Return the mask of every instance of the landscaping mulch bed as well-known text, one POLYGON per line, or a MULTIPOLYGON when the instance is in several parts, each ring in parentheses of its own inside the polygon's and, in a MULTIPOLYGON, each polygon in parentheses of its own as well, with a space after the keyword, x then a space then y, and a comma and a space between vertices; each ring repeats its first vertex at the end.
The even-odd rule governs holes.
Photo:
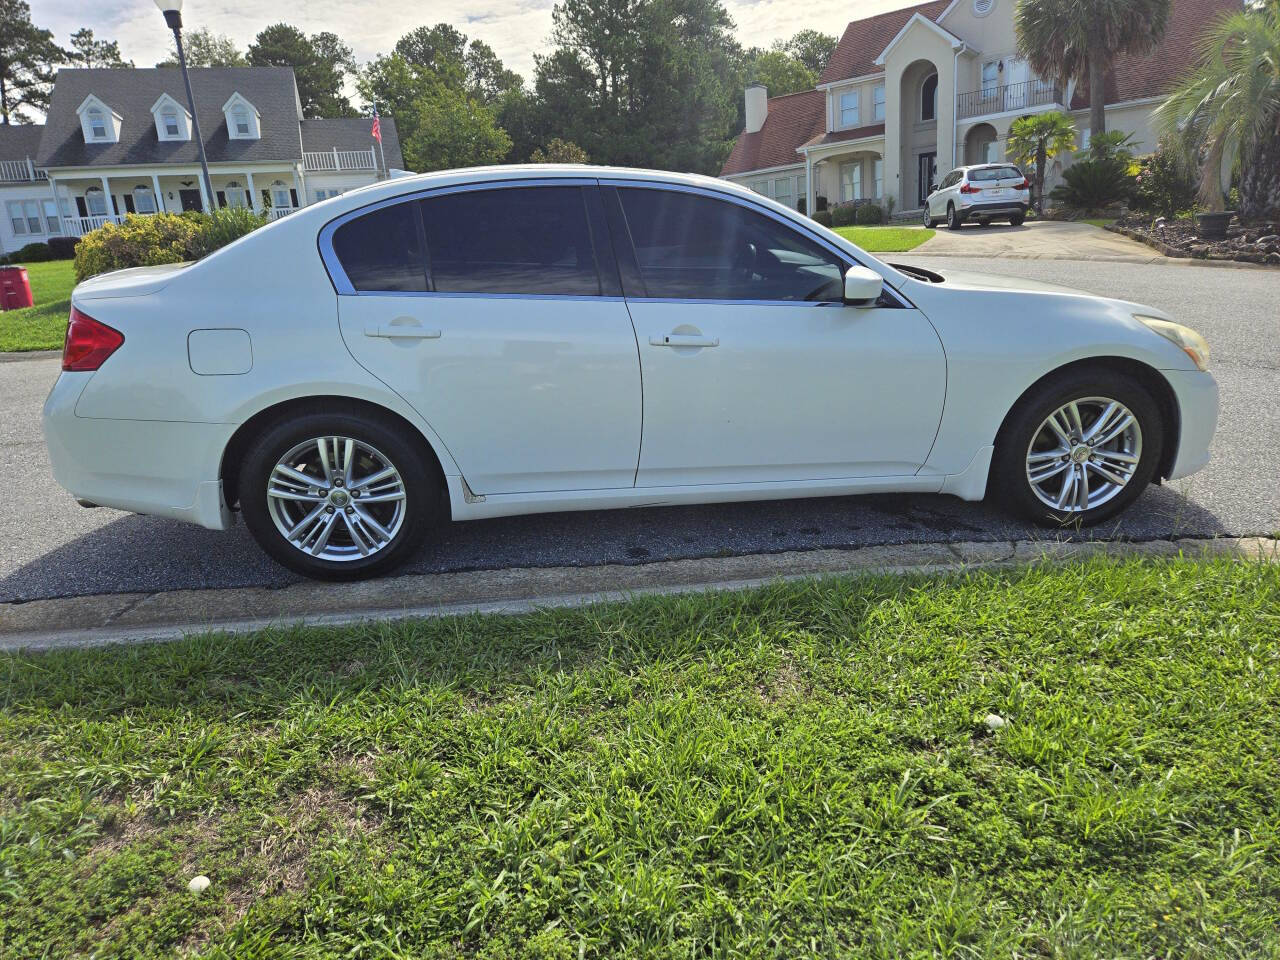
POLYGON ((1164 219, 1145 215, 1130 214, 1119 219, 1109 229, 1149 245, 1170 257, 1226 260, 1280 266, 1280 222, 1229 225, 1226 240, 1209 240, 1198 236, 1195 218, 1164 219))

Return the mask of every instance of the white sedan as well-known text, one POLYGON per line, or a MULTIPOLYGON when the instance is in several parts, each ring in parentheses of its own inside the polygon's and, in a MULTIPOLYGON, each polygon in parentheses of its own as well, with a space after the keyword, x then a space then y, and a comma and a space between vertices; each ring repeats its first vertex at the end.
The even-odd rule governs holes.
POLYGON ((1020 516, 1049 525, 1097 523, 1129 505, 1149 483, 1187 476, 1205 465, 1218 411, 1204 339, 1155 308, 1042 285, 886 264, 791 209, 719 179, 607 168, 539 166, 472 169, 387 181, 299 210, 194 264, 127 270, 86 280, 74 290, 62 372, 44 407, 45 430, 55 477, 80 501, 227 529, 238 511, 263 548, 280 563, 308 576, 337 579, 370 576, 403 562, 439 522, 538 512, 891 492, 944 493, 975 501, 989 495, 1020 516))

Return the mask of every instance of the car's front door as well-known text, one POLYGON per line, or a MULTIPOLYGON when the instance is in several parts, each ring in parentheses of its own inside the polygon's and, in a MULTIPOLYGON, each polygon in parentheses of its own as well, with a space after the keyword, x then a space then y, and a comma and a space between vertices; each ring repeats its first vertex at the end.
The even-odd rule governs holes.
POLYGON ((475 494, 491 494, 633 487, 640 440, 641 394, 636 337, 621 292, 597 188, 591 183, 563 182, 445 192, 383 206, 326 229, 321 247, 330 242, 343 338, 357 360, 408 401, 437 432, 475 494))
POLYGON ((939 338, 926 317, 889 293, 877 307, 846 306, 842 301, 844 260, 829 248, 744 199, 717 197, 694 191, 633 185, 605 189, 629 305, 639 341, 644 391, 644 431, 637 487, 912 475, 923 465, 938 429, 946 386, 946 364, 939 338))

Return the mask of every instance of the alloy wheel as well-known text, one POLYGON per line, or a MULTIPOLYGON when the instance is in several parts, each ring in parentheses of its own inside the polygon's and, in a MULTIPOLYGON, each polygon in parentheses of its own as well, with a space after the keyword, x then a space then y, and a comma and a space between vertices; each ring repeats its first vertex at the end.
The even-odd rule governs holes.
POLYGON ((404 479, 391 460, 371 445, 350 437, 328 436, 305 440, 280 457, 267 479, 267 508, 277 530, 292 546, 312 558, 329 561, 352 561, 378 554, 394 542, 405 521, 406 496, 404 479))
POLYGON ((1136 473, 1142 455, 1142 431, 1137 418, 1126 406, 1113 399, 1094 396, 1070 401, 1051 413, 1034 433, 1026 457, 1026 475, 1032 491, 1043 504, 1062 513, 1082 513, 1106 503, 1119 495, 1136 473))

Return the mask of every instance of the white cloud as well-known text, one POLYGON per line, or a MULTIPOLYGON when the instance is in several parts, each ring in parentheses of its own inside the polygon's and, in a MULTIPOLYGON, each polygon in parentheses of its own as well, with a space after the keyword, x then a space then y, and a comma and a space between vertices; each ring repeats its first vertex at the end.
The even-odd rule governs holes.
MULTIPOLYGON (((550 46, 552 0, 443 0, 412 6, 390 0, 309 0, 291 10, 272 0, 190 0, 183 5, 185 28, 205 27, 231 37, 243 49, 263 27, 282 20, 310 33, 328 30, 340 35, 353 49, 360 63, 390 49, 398 38, 419 25, 449 22, 470 36, 482 39, 512 68, 531 78, 534 53, 545 52, 550 46)), ((84 26, 92 28, 99 39, 119 40, 123 56, 141 66, 151 66, 168 55, 171 37, 155 4, 144 0, 104 0, 90 5, 81 0, 33 0, 32 18, 37 25, 54 30, 57 41, 66 44, 72 32, 84 26)), ((850 20, 909 5, 905 0, 814 0, 800 5, 793 0, 727 0, 726 4, 737 25, 737 37, 745 46, 765 46, 809 26, 838 36, 850 20)))

